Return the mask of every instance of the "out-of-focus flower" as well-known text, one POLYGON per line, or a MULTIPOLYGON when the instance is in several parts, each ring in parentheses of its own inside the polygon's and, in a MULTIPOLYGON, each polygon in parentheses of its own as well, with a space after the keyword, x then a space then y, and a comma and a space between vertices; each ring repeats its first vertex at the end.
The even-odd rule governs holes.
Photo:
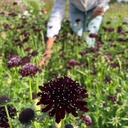
POLYGON ((86 115, 87 116, 81 115, 80 118, 85 122, 86 126, 92 126, 92 120, 90 116, 86 115))
POLYGON ((124 18, 124 22, 127 23, 128 23, 128 18, 124 18))
POLYGON ((31 55, 33 56, 37 56, 38 55, 38 51, 34 50, 35 51, 32 51, 31 55))
POLYGON ((26 56, 24 57, 22 57, 20 61, 20 65, 22 65, 22 66, 26 64, 26 63, 30 63, 30 57, 26 56))
POLYGON ((73 128, 75 127, 71 124, 67 124, 63 127, 66 128, 73 128))
MULTIPOLYGON (((9 128, 8 119, 5 108, 5 106, 0 106, 0 127, 3 128, 9 128)), ((9 113, 9 117, 13 119, 16 114, 17 110, 11 105, 7 104, 9 105, 6 105, 8 113, 9 113)), ((0 104, 1 104, 10 100, 7 96, 0 96, 0 104)))
POLYGON ((94 33, 90 33, 89 36, 91 38, 96 38, 97 39, 99 37, 98 34, 94 33))
POLYGON ((20 59, 17 58, 19 57, 15 57, 11 58, 8 62, 8 66, 9 68, 16 67, 20 65, 20 59))
POLYGON ((57 78, 46 83, 44 83, 44 86, 39 86, 39 87, 41 91, 36 95, 41 98, 37 105, 43 105, 42 112, 48 112, 49 114, 49 116, 53 117, 55 114, 56 122, 58 123, 64 118, 66 113, 71 113, 74 117, 78 116, 78 115, 77 111, 81 111, 86 112, 88 111, 87 104, 87 102, 83 100, 85 99, 83 98, 87 98, 88 96, 87 92, 84 87, 75 81, 74 81, 70 78, 66 76, 58 78, 57 78))
POLYGON ((7 51, 6 50, 4 57, 5 55, 5 58, 9 60, 14 57, 15 57, 19 56, 11 52, 7 51))
POLYGON ((23 66, 20 70, 19 73, 24 77, 31 76, 35 76, 35 74, 39 71, 40 71, 38 67, 35 67, 37 66, 31 63, 27 63, 24 65, 23 66))
POLYGON ((109 94, 108 96, 108 100, 110 100, 114 103, 116 100, 117 99, 115 95, 113 94, 109 94))
POLYGON ((69 61, 68 59, 68 66, 73 67, 79 65, 79 62, 74 59, 70 59, 69 61))
POLYGON ((30 120, 31 122, 34 118, 35 113, 34 110, 31 109, 31 108, 27 108, 23 110, 22 111, 19 115, 19 120, 22 124, 26 124, 30 123, 30 120))
POLYGON ((0 38, 1 36, 4 40, 5 39, 7 35, 6 34, 3 30, 0 34, 0 38))

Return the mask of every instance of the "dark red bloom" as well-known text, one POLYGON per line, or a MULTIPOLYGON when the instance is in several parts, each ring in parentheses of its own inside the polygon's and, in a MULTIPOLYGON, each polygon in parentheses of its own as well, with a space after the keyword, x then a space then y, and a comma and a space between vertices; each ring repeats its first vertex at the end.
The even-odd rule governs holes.
POLYGON ((116 100, 117 99, 115 95, 113 94, 109 94, 108 96, 108 100, 110 100, 114 103, 116 100))
POLYGON ((35 76, 35 74, 39 71, 40 71, 38 67, 35 67, 37 66, 31 63, 25 63, 27 64, 23 65, 22 69, 20 69, 19 73, 24 77, 31 76, 35 76))
POLYGON ((89 36, 91 38, 96 38, 97 39, 99 37, 98 34, 94 33, 90 33, 89 36))
POLYGON ((79 65, 79 62, 74 59, 70 59, 69 61, 68 59, 68 66, 73 67, 79 65))
POLYGON ((34 50, 35 51, 32 51, 31 55, 33 56, 37 56, 38 55, 38 51, 34 50))
POLYGON ((114 30, 114 28, 108 28, 107 31, 109 32, 113 32, 114 30))
POLYGON ((17 58, 19 57, 15 57, 11 58, 8 62, 8 66, 9 68, 16 67, 20 65, 20 59, 17 58))
POLYGON ((22 66, 26 64, 26 63, 30 63, 30 57, 26 56, 24 57, 22 57, 20 61, 20 65, 22 65, 22 66))
POLYGON ((70 124, 66 124, 64 128, 74 128, 74 126, 70 124))
POLYGON ((34 118, 35 113, 34 110, 31 109, 31 108, 27 108, 23 110, 22 111, 19 115, 19 120, 22 124, 26 124, 30 123, 30 120, 31 122, 34 118))
POLYGON ((37 105, 43 105, 42 112, 48 112, 51 117, 55 116, 56 120, 57 124, 58 123, 64 118, 66 113, 71 113, 74 117, 78 116, 77 110, 78 111, 88 112, 88 108, 86 107, 87 103, 84 99, 88 97, 87 91, 86 91, 84 87, 75 81, 74 81, 70 78, 66 76, 58 78, 57 78, 46 83, 45 82, 43 86, 39 86, 39 89, 42 91, 37 94, 37 96, 39 96, 41 98, 37 105))
POLYGON ((9 24, 5 24, 3 25, 4 29, 5 30, 6 30, 10 28, 10 25, 9 24))
POLYGON ((92 120, 90 116, 86 115, 87 116, 81 115, 80 118, 85 122, 86 126, 92 126, 92 120))
POLYGON ((77 20, 76 18, 76 23, 78 23, 82 21, 82 20, 78 18, 77 20))
MULTIPOLYGON (((5 128, 9 128, 8 120, 5 108, 5 106, 0 106, 0 127, 5 128)), ((11 105, 7 105, 6 104, 9 115, 9 117, 13 119, 16 114, 17 110, 11 105)), ((0 104, 3 104, 1 103, 6 102, 10 100, 7 96, 0 96, 0 104)))
POLYGON ((13 57, 16 57, 19 56, 11 52, 7 51, 5 53, 5 58, 9 60, 13 57))

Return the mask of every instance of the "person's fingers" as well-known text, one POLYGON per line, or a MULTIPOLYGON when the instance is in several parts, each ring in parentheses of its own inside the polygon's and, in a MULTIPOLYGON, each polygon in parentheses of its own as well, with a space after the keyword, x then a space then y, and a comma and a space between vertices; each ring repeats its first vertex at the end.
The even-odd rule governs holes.
POLYGON ((41 60, 39 62, 38 66, 41 67, 44 65, 47 65, 48 64, 48 60, 51 58, 51 54, 47 54, 49 55, 42 55, 41 60))

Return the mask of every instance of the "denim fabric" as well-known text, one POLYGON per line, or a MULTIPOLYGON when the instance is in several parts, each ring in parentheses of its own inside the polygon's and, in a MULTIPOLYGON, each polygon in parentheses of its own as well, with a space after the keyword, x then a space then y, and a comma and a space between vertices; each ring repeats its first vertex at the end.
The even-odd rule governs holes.
POLYGON ((89 35, 91 33, 98 33, 98 31, 100 27, 103 17, 101 16, 92 17, 94 16, 92 15, 93 13, 94 8, 88 11, 86 12, 88 13, 86 13, 82 11, 81 11, 71 3, 70 4, 70 11, 69 9, 70 16, 70 20, 72 29, 74 32, 75 33, 79 36, 82 36, 84 31, 85 32, 87 33, 85 35, 87 36, 84 37, 86 42, 89 48, 90 47, 94 47, 95 43, 95 39, 94 38, 90 38, 89 35), (79 20, 79 22, 77 22, 75 21, 79 20))

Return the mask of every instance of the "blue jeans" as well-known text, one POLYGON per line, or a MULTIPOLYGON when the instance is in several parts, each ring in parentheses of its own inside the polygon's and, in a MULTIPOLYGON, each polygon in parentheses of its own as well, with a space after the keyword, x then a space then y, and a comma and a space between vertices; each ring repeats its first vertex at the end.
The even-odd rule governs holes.
POLYGON ((101 24, 103 18, 104 17, 100 15, 100 16, 93 17, 93 10, 96 8, 90 9, 92 10, 87 11, 87 13, 80 10, 75 6, 71 3, 70 4, 70 11, 69 9, 70 16, 70 20, 72 29, 74 32, 75 33, 79 36, 82 36, 84 31, 85 33, 86 31, 86 37, 84 37, 86 42, 89 48, 90 47, 94 47, 95 43, 95 38, 90 38, 89 35, 90 33, 94 33, 97 34, 101 24), (80 20, 79 23, 75 21, 80 20))

